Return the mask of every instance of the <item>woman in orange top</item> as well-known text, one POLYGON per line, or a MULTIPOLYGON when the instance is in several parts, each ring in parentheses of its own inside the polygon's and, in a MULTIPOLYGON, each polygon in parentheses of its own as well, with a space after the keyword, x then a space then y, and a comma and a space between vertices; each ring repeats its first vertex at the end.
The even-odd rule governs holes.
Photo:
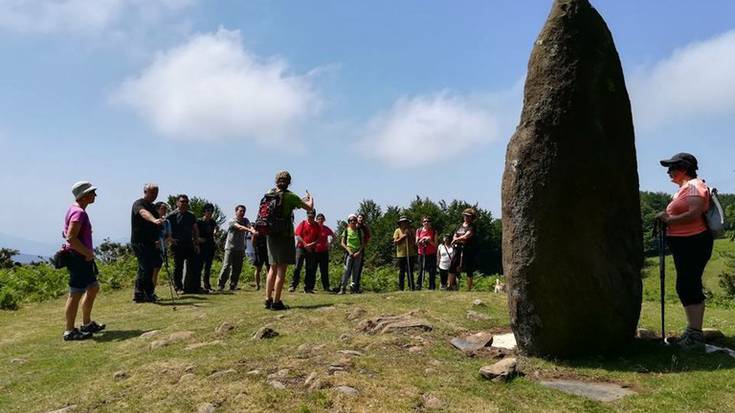
POLYGON ((704 339, 702 331, 703 317, 705 308, 702 281, 704 269, 712 254, 713 238, 707 227, 704 217, 710 202, 709 190, 703 180, 697 177, 698 162, 692 154, 680 153, 667 160, 660 161, 661 165, 667 167, 671 181, 678 185, 679 189, 665 210, 657 215, 658 219, 667 225, 667 243, 673 256, 677 274, 676 287, 677 293, 684 307, 687 319, 687 328, 677 342, 680 347, 691 350, 704 348, 704 339))

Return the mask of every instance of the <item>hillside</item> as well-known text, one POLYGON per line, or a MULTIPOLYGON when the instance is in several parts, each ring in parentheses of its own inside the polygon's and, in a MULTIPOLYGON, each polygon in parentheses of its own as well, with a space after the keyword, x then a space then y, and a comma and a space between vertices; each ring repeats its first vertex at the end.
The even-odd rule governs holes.
MULTIPOLYGON (((449 293, 437 292, 369 294, 349 296, 290 294, 284 300, 293 307, 287 312, 270 312, 261 308, 262 293, 252 291, 184 298, 174 305, 137 305, 130 302, 130 291, 104 292, 94 313, 97 320, 107 323, 107 331, 91 341, 68 343, 61 341, 63 299, 23 306, 20 310, 0 312, 3 335, 0 339, 0 412, 44 412, 76 404, 75 412, 195 412, 208 402, 219 412, 242 411, 377 411, 381 412, 422 411, 434 406, 446 411, 543 411, 735 411, 735 359, 719 354, 686 354, 648 342, 638 342, 623 356, 608 359, 597 357, 557 363, 524 357, 519 364, 526 375, 506 384, 482 380, 477 370, 495 361, 486 357, 468 357, 447 343, 453 336, 480 331, 506 331, 508 320, 504 296, 488 293, 449 293), (572 378, 620 383, 640 394, 610 403, 592 401, 539 386, 540 378, 572 378), (431 332, 368 335, 356 329, 360 321, 383 314, 401 314, 411 311, 434 326, 431 332), (250 340, 254 332, 265 325, 280 333, 274 339, 250 340), (488 320, 474 321, 467 318, 468 309, 488 316, 488 320), (358 390, 357 396, 340 393, 335 387, 345 385, 358 390), (181 340, 164 346, 162 340, 179 331, 181 340), (226 321, 235 328, 220 334, 214 331, 226 321), (339 350, 354 350, 363 355, 341 354, 339 350), (147 339, 140 336, 149 331, 160 331, 147 339), (487 306, 474 306, 473 300, 481 299, 487 306), (355 314, 356 320, 347 320, 347 314, 355 314), (275 389, 274 379, 285 388, 275 389)), ((708 309, 707 326, 720 328, 728 336, 735 334, 735 310, 708 309)), ((658 305, 645 302, 641 326, 658 329, 658 305)), ((679 305, 669 305, 668 331, 677 331, 684 323, 679 305)))

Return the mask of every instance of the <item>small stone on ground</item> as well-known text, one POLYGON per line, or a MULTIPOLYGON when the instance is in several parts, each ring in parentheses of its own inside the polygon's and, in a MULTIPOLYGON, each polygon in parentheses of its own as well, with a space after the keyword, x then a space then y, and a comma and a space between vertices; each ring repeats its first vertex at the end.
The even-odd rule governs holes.
POLYGON ((489 366, 485 366, 480 369, 480 374, 485 378, 494 381, 508 381, 517 375, 517 358, 509 357, 489 366))
POLYGON ((70 405, 63 408, 47 412, 50 413, 67 413, 71 412, 77 408, 77 405, 70 405))
POLYGON ((430 410, 438 410, 444 408, 444 404, 442 400, 435 396, 431 394, 426 394, 422 396, 422 404, 425 409, 430 410))
POLYGON ((154 336, 160 333, 160 330, 153 330, 141 334, 140 337, 143 338, 149 338, 154 336))
POLYGON ((568 394, 584 397, 592 400, 604 402, 612 402, 627 396, 636 394, 638 393, 614 383, 594 383, 572 380, 552 379, 554 380, 543 380, 539 383, 546 387, 553 388, 568 394))
POLYGON ((281 390, 286 389, 286 386, 281 382, 276 380, 267 381, 269 382, 267 383, 272 387, 276 389, 281 390))
POLYGON ((355 357, 363 356, 364 354, 358 351, 354 350, 339 350, 338 353, 349 356, 357 356, 355 357))
POLYGON ((127 373, 124 371, 118 371, 113 374, 113 379, 118 380, 120 380, 128 377, 127 373))
POLYGON ((338 386, 334 388, 334 389, 339 392, 350 396, 358 396, 360 392, 356 389, 348 386, 338 386))
POLYGON ((234 325, 230 323, 225 321, 220 326, 215 329, 216 334, 224 334, 231 331, 235 329, 234 325))
POLYGON ((214 405, 210 403, 207 403, 200 405, 198 409, 198 413, 214 413, 216 409, 214 405))
POLYGON ((209 376, 207 378, 211 380, 213 380, 218 379, 227 375, 233 374, 237 372, 236 370, 232 369, 228 369, 226 370, 220 371, 213 373, 209 376))
POLYGON ((473 305, 476 306, 486 306, 484 302, 483 301, 479 299, 475 299, 473 302, 473 305))
POLYGON ((280 334, 278 332, 269 327, 262 327, 253 335, 252 339, 267 339, 276 337, 280 334))

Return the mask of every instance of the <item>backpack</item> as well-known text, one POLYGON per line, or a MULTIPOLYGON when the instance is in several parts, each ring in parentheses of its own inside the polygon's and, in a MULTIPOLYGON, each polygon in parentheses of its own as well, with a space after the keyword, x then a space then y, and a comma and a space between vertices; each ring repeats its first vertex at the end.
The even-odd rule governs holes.
POLYGON ((725 218, 722 207, 717 195, 717 188, 707 189, 710 197, 709 207, 704 216, 707 225, 714 239, 723 238, 725 231, 725 218))
POLYGON ((287 221, 283 213, 283 196, 286 191, 282 192, 272 190, 264 195, 260 202, 256 220, 255 221, 255 230, 264 235, 285 233, 287 228, 287 221))

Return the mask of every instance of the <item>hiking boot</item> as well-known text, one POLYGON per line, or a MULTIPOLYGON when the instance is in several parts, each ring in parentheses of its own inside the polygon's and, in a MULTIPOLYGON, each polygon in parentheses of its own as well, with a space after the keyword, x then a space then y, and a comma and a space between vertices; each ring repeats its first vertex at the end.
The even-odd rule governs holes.
POLYGON ((236 291, 240 290, 242 288, 235 286, 230 286, 229 290, 233 292, 236 291))
POLYGON ((146 296, 142 294, 135 294, 133 298, 133 302, 138 303, 143 303, 147 302, 146 300, 146 296))
POLYGON ((273 304, 273 299, 271 298, 269 298, 264 301, 265 309, 271 309, 273 304))
POLYGON ((314 290, 304 290, 304 293, 309 294, 315 294, 314 290))
POLYGON ((77 341, 84 340, 88 339, 92 337, 92 333, 87 332, 83 332, 76 328, 72 330, 64 333, 63 338, 64 341, 77 341))
POLYGON ((691 328, 688 327, 682 335, 673 344, 686 351, 703 351, 705 348, 705 340, 702 331, 691 328))
POLYGON ((344 288, 340 289, 337 293, 339 295, 343 295, 347 294, 346 288, 344 288))
POLYGON ((275 311, 279 311, 288 309, 289 308, 285 305, 284 305, 282 301, 276 301, 278 302, 273 302, 273 304, 271 306, 271 310, 275 311))
POLYGON ((92 320, 90 323, 86 325, 82 325, 79 330, 83 333, 97 333, 104 330, 106 326, 103 324, 101 325, 92 320))
POLYGON ((288 288, 288 292, 291 292, 289 293, 295 292, 295 287, 292 286, 288 288))

